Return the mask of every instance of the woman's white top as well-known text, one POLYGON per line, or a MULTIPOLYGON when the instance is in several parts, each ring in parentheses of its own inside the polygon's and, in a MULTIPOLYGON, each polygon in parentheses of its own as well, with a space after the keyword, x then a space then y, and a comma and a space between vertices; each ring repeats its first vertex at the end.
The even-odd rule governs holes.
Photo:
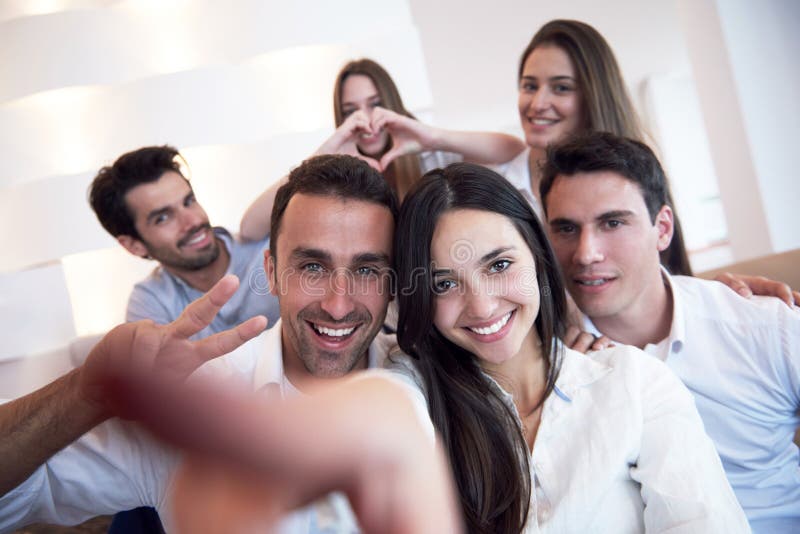
MULTIPOLYGON (((566 348, 556 387, 544 403, 540 424, 530 459, 532 490, 526 532, 580 533, 591 532, 613 533, 670 532, 731 534, 750 531, 746 518, 727 480, 714 446, 706 434, 690 393, 663 363, 630 346, 616 346, 587 356, 566 348)), ((389 358, 388 367, 420 391, 416 402, 425 402, 425 391, 412 357, 397 353, 389 358)), ((487 375, 492 386, 516 415, 512 396, 487 375)))

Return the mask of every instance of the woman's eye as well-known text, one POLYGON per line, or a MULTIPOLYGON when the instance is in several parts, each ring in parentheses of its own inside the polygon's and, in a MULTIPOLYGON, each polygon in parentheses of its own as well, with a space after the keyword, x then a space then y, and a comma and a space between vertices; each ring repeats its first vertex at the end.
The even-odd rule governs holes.
POLYGON ((355 110, 353 109, 344 109, 343 108, 342 113, 343 118, 345 118, 353 114, 355 110))
POLYGON ((455 281, 451 280, 442 280, 434 282, 434 290, 436 294, 443 294, 447 292, 456 287, 455 281))
POLYGON ((559 84, 554 87, 554 92, 559 93, 567 93, 572 91, 575 89, 571 86, 562 84, 559 84))
POLYGON ((491 273, 501 272, 507 269, 512 263, 508 260, 500 260, 493 262, 489 270, 491 273))

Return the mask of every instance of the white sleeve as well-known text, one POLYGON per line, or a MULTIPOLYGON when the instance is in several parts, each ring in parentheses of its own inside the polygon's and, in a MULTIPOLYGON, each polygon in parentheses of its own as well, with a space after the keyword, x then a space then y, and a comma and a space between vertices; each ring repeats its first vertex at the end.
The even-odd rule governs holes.
POLYGON ((650 357, 642 357, 637 359, 642 365, 641 388, 643 426, 640 453, 636 463, 631 468, 631 477, 641 484, 641 494, 645 505, 644 520, 646 532, 694 533, 699 532, 722 532, 729 534, 751 531, 748 522, 727 479, 718 455, 711 440, 706 433, 690 392, 662 362, 650 357))
POLYGON ((397 368, 393 367, 389 369, 370 369, 358 375, 360 377, 379 377, 388 380, 397 385, 405 392, 412 404, 414 412, 420 424, 433 444, 436 439, 436 435, 434 427, 429 415, 427 401, 424 393, 421 387, 411 375, 400 371, 397 368))
POLYGON ((168 484, 178 460, 177 452, 158 443, 147 433, 130 423, 112 419, 95 428, 52 457, 24 482, 0 498, 0 532, 6 532, 34 522, 43 522, 68 525, 79 523, 100 514, 110 514, 140 506, 163 507, 168 484))

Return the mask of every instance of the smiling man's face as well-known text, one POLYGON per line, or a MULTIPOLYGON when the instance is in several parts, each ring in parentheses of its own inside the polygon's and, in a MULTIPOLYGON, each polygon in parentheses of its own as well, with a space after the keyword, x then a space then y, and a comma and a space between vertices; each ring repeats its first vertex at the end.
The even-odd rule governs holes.
POLYGON ((388 208, 376 203, 318 195, 296 194, 289 202, 283 215, 279 234, 273 237, 272 247, 277 247, 275 261, 266 252, 266 268, 270 278, 272 290, 279 300, 282 323, 283 357, 287 377, 296 379, 309 375, 322 378, 343 376, 352 370, 366 367, 368 347, 382 326, 390 297, 389 273, 394 226, 392 214, 388 208))

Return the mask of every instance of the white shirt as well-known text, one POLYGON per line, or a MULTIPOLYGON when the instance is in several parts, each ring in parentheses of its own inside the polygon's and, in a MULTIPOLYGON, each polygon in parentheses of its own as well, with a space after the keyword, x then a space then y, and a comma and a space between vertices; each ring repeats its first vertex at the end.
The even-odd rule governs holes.
MULTIPOLYGON (((775 298, 744 299, 721 283, 681 276, 671 276, 662 268, 662 273, 673 298, 673 316, 669 336, 659 343, 647 345, 644 351, 664 362, 679 377, 692 393, 708 433, 715 444, 730 482, 755 532, 800 532, 800 454, 792 439, 800 420, 800 315, 775 298)), ((586 330, 599 332, 587 319, 586 330)))
POLYGON ((502 176, 525 197, 540 220, 544 220, 544 215, 540 204, 531 187, 531 178, 529 165, 530 147, 526 147, 525 149, 511 160, 501 164, 487 166, 502 176))
MULTIPOLYGON (((690 394, 661 362, 640 356, 638 349, 623 345, 597 352, 592 359, 566 348, 555 391, 545 400, 540 424, 530 461, 532 490, 526 533, 608 533, 669 532, 704 533, 719 532, 730 534, 749 531, 746 519, 728 483, 712 443, 704 431, 690 394)), ((410 357, 393 355, 389 361, 390 368, 421 389, 421 380, 410 357)), ((511 396, 490 378, 491 383, 516 415, 516 410, 511 396)))
MULTIPOLYGON (((19 486, 0 498, 0 531, 5 532, 33 522, 76 524, 99 514, 108 514, 141 506, 155 506, 167 531, 174 525, 171 515, 171 481, 181 461, 180 452, 158 442, 135 425, 115 418, 103 423, 55 455, 19 486)), ((200 372, 243 379, 256 391, 269 384, 278 384, 283 395, 291 394, 296 389, 284 378, 280 322, 274 327, 230 353, 203 366, 200 372)), ((360 531, 346 497, 340 494, 331 495, 289 515, 278 525, 278 533, 347 533, 360 531)), ((388 347, 393 344, 393 336, 380 336, 370 345, 368 366, 373 367, 381 366, 388 347)))

